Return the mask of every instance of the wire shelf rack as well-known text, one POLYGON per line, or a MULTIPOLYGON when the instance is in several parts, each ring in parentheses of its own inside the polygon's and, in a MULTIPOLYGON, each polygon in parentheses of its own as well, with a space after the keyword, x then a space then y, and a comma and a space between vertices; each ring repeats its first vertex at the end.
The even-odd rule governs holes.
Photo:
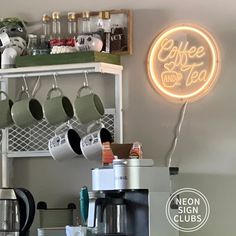
MULTIPOLYGON (((22 129, 14 125, 8 129, 8 136, 7 149, 8 157, 35 157, 50 156, 48 149, 48 140, 54 136, 54 132, 57 126, 53 126, 48 124, 45 119, 43 120, 36 125, 30 128, 22 129)), ((113 137, 114 141, 116 141, 119 135, 116 122, 116 118, 115 109, 106 109, 104 119, 103 117, 102 122, 105 126, 111 133, 113 137)), ((82 125, 78 122, 75 117, 69 121, 71 126, 79 133, 80 137, 83 137, 86 133, 87 127, 86 125, 82 125)))

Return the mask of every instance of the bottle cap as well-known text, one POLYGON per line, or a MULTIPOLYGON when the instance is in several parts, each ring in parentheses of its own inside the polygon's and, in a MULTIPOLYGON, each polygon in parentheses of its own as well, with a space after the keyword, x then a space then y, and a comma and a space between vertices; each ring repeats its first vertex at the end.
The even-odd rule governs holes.
POLYGON ((85 19, 89 19, 90 17, 90 12, 88 11, 84 11, 86 12, 82 12, 82 18, 85 19))
POLYGON ((50 16, 46 14, 43 14, 42 19, 43 22, 49 22, 50 20, 50 16))
POLYGON ((76 13, 74 12, 68 12, 68 20, 71 21, 76 19, 76 13))
POLYGON ((53 12, 52 15, 52 19, 54 20, 58 19, 56 20, 60 19, 60 12, 53 12))
POLYGON ((100 19, 104 19, 105 20, 110 19, 110 12, 106 11, 102 11, 100 12, 99 13, 99 17, 100 19))

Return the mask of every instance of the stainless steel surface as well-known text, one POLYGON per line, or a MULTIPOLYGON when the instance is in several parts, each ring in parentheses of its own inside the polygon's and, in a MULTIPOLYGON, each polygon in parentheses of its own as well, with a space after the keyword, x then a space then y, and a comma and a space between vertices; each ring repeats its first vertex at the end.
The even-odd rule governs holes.
POLYGON ((19 232, 0 232, 0 235, 3 236, 19 236, 19 232))
POLYGON ((13 189, 9 188, 1 188, 0 191, 0 201, 1 199, 8 200, 15 200, 17 199, 15 193, 15 191, 13 189))
POLYGON ((127 221, 126 210, 126 205, 124 204, 110 204, 106 206, 104 212, 105 230, 105 234, 125 234, 126 232, 126 225, 127 221))
POLYGON ((7 231, 8 233, 12 232, 13 234, 16 230, 17 231, 19 232, 20 228, 20 222, 19 209, 17 200, 1 200, 0 198, 0 234, 1 236, 4 231, 7 231))
POLYGON ((125 199, 111 196, 107 196, 103 198, 95 198, 90 196, 93 194, 90 194, 89 204, 89 208, 88 227, 91 227, 91 232, 95 235, 118 235, 123 234, 125 235, 127 231, 127 216, 125 199))

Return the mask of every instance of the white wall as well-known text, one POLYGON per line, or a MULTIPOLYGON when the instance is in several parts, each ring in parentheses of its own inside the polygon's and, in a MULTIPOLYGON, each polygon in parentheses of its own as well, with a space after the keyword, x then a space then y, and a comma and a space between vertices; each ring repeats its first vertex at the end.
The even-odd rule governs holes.
MULTIPOLYGON (((164 158, 170 146, 173 136, 173 132, 179 115, 180 105, 167 102, 153 90, 147 79, 145 60, 151 42, 157 33, 164 27, 170 24, 183 21, 199 23, 209 29, 216 38, 220 45, 222 60, 222 70, 218 81, 214 88, 208 96, 188 106, 179 143, 174 156, 180 165, 180 174, 175 184, 175 188, 182 187, 194 187, 202 191, 209 200, 211 208, 211 215, 207 225, 201 230, 191 234, 205 236, 213 235, 218 236, 224 234, 228 236, 235 235, 234 225, 236 220, 234 212, 235 208, 234 200, 236 196, 235 182, 236 164, 235 154, 236 150, 235 142, 236 138, 236 109, 234 103, 236 96, 235 90, 236 86, 235 73, 236 49, 235 45, 236 29, 235 24, 236 20, 234 1, 175 1, 157 1, 151 0, 143 2, 135 1, 77 1, 71 0, 58 4, 58 1, 47 1, 43 0, 37 3, 33 1, 9 1, 4 3, 4 7, 0 8, 0 16, 23 16, 28 20, 38 20, 44 12, 55 10, 74 10, 116 8, 135 8, 140 10, 134 10, 134 55, 123 57, 124 73, 123 95, 124 101, 124 136, 125 142, 138 140, 143 143, 145 157, 153 158, 157 165, 164 165, 164 158)), ((44 158, 34 158, 29 159, 18 159, 14 161, 15 186, 24 186, 32 191, 37 201, 44 200, 48 202, 50 206, 62 205, 70 201, 78 202, 79 188, 84 185, 90 183, 90 168, 94 165, 84 160, 76 160, 63 164, 57 163, 50 159, 44 158)), ((70 93, 72 98, 75 85, 71 83, 63 84, 66 91, 70 93)), ((109 89, 113 86, 104 83, 97 89, 107 98, 106 92, 102 90, 103 85, 109 89)), ((45 87, 38 96, 45 94, 45 87)))

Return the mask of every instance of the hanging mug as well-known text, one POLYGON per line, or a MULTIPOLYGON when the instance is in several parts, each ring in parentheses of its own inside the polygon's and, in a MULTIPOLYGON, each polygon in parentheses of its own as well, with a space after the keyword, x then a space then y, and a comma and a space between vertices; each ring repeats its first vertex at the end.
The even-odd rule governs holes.
POLYGON ((102 101, 101 100, 98 95, 94 94, 89 86, 82 86, 78 91, 77 96, 74 103, 74 107, 76 116, 78 119, 82 124, 86 124, 90 122, 98 120, 104 116, 105 112, 102 101), (82 96, 81 95, 82 91, 86 89, 89 90, 89 94, 82 96))
POLYGON ((30 96, 28 91, 24 90, 22 90, 19 94, 18 99, 13 105, 11 110, 11 114, 14 122, 17 126, 21 128, 25 128, 36 124, 41 120, 43 119, 43 112, 42 107, 39 101, 36 99, 30 96), (27 98, 22 99, 23 94, 27 94, 27 98))
POLYGON ((62 124, 62 125, 58 127, 55 131, 55 136, 49 140, 48 144, 48 148, 50 153, 54 160, 58 160, 59 161, 71 159, 77 157, 82 154, 80 147, 80 139, 81 141, 79 134, 73 129, 71 125, 67 124, 62 124))
POLYGON ((10 126, 14 123, 12 119, 11 113, 11 109, 13 105, 13 102, 4 91, 0 91, 0 95, 3 94, 4 94, 6 98, 4 100, 0 100, 0 129, 2 129, 10 126))
POLYGON ((96 130, 92 132, 90 131, 94 128, 94 124, 88 126, 88 131, 87 129, 88 134, 83 137, 82 138, 80 142, 80 146, 82 153, 86 159, 90 160, 94 160, 98 161, 102 160, 103 144, 105 142, 112 142, 113 140, 110 132, 106 129, 102 123, 101 122, 99 129, 96 130))
POLYGON ((56 87, 57 88, 54 88, 50 89, 47 95, 47 99, 44 103, 43 108, 45 118, 49 124, 54 125, 58 124, 63 123, 69 120, 74 117, 73 107, 70 101, 67 97, 63 95, 63 93, 61 89, 56 87), (59 96, 53 97, 51 97, 53 92, 59 92, 59 96))

